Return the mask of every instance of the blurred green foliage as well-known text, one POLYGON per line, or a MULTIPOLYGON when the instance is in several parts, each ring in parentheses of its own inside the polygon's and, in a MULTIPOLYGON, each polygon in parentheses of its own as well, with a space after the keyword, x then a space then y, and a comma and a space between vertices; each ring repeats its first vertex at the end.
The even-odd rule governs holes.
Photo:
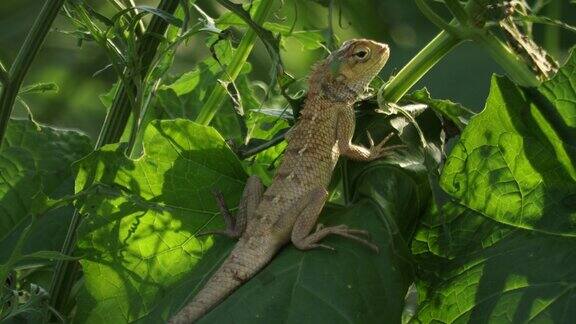
MULTIPOLYGON (((79 129, 88 133, 94 140, 105 116, 105 106, 100 102, 99 95, 108 91, 116 79, 111 69, 93 75, 109 64, 102 50, 92 43, 84 41, 80 47, 76 38, 60 31, 70 31, 74 29, 65 17, 60 15, 25 81, 25 85, 41 82, 55 82, 59 87, 58 93, 30 94, 24 96, 38 122, 64 127, 79 129)), ((420 13, 413 1, 381 0, 342 0, 334 2, 332 22, 335 34, 341 41, 352 37, 365 37, 389 43, 392 49, 390 62, 380 75, 385 81, 416 54, 439 30, 420 13)), ((477 111, 481 109, 488 92, 490 75, 501 70, 480 47, 471 43, 459 47, 440 63, 420 81, 416 88, 427 87, 435 97, 451 99, 477 111)), ((2 0, 0 4, 0 60, 8 67, 13 60, 43 2, 35 0, 2 0)), ((328 30, 329 7, 322 6, 329 1, 287 0, 275 5, 269 21, 291 25, 294 21, 296 30, 328 30)), ((283 44, 282 56, 288 71, 298 79, 306 76, 312 63, 327 53, 322 49, 310 50, 296 39, 291 39, 283 44)), ((171 74, 177 75, 193 69, 196 64, 210 55, 202 35, 193 38, 179 49, 171 74)), ((270 60, 263 45, 259 42, 249 60, 252 64, 251 79, 268 82, 270 60)), ((546 32, 542 25, 536 25, 535 38, 543 44, 560 48, 560 57, 565 57, 569 44, 573 44, 576 38, 572 32, 558 29, 562 43, 557 44, 548 39, 558 37, 546 32)), ((217 17, 226 11, 214 1, 202 0, 197 3, 210 16, 217 17)), ((115 11, 105 1, 88 1, 102 13, 109 14, 115 11)), ((576 21, 576 10, 561 10, 562 21, 576 21)), ((14 115, 23 116, 26 110, 18 103, 14 115)), ((138 4, 157 5, 159 1, 137 1, 138 4)), ((568 1, 556 0, 571 7, 568 1)))

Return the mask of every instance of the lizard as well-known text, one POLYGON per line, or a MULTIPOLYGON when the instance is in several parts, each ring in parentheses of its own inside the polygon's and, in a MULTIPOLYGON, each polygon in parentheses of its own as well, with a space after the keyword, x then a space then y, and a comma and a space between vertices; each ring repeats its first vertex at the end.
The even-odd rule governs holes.
POLYGON ((239 239, 230 254, 203 287, 188 304, 168 321, 173 324, 192 323, 199 319, 267 265, 278 251, 291 241, 296 248, 303 250, 318 248, 334 249, 320 241, 328 235, 337 235, 358 241, 377 251, 378 247, 366 239, 369 233, 365 230, 353 229, 343 225, 325 227, 321 224, 313 231, 320 213, 328 197, 327 188, 339 156, 342 155, 354 160, 367 161, 378 159, 399 146, 385 146, 392 133, 376 145, 368 132, 369 148, 351 143, 355 127, 354 103, 361 99, 369 85, 386 63, 390 55, 389 45, 366 39, 353 39, 343 43, 341 47, 314 66, 308 80, 308 94, 297 122, 285 136, 288 144, 281 163, 273 178, 272 183, 266 190, 258 177, 252 176, 248 178, 235 218, 230 215, 221 197, 219 205, 227 227, 219 233, 239 239))

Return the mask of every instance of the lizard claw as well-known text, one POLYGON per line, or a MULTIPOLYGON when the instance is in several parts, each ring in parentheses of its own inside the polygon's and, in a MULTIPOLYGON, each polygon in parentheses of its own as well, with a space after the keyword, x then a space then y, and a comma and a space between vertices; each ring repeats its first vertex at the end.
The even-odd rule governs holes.
POLYGON ((194 235, 197 237, 209 235, 223 235, 235 239, 239 238, 241 236, 241 232, 238 227, 234 218, 226 205, 223 195, 221 191, 217 189, 212 189, 211 193, 217 201, 217 205, 224 220, 225 226, 225 230, 214 230, 202 231, 194 235))
POLYGON ((241 236, 239 232, 234 229, 228 229, 228 228, 224 230, 215 230, 201 231, 193 236, 198 237, 210 235, 221 235, 229 237, 235 239, 239 238, 241 236))
POLYGON ((363 244, 377 253, 379 252, 379 247, 367 239, 370 235, 369 231, 357 229, 352 229, 345 225, 341 225, 325 227, 321 224, 318 224, 316 231, 306 237, 299 240, 293 241, 294 245, 299 249, 306 250, 320 247, 335 251, 333 247, 317 243, 328 235, 333 234, 351 239, 363 244))
POLYGON ((336 252, 336 249, 333 247, 328 245, 322 244, 316 243, 318 244, 312 244, 311 243, 310 248, 321 248, 326 249, 331 251, 336 252))
POLYGON ((370 149, 371 156, 373 156, 375 160, 376 159, 383 157, 389 153, 389 152, 394 150, 398 148, 402 148, 407 146, 405 145, 395 145, 386 147, 385 145, 390 139, 394 134, 395 133, 392 133, 388 134, 385 138, 376 145, 374 145, 374 142, 369 132, 367 130, 367 135, 370 146, 369 151, 370 149))

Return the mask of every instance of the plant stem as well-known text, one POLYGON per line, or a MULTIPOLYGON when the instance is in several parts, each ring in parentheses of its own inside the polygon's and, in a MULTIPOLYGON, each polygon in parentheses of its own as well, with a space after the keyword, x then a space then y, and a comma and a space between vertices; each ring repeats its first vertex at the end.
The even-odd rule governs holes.
MULTIPOLYGON (((401 99, 412 87, 418 81, 436 64, 448 53, 463 41, 463 37, 470 39, 481 45, 515 82, 523 86, 537 86, 539 82, 535 73, 504 44, 493 34, 483 28, 476 28, 472 26, 454 26, 455 29, 460 29, 460 33, 449 32, 445 30, 441 32, 429 43, 388 83, 379 91, 379 102, 390 102, 394 103, 401 99)), ((458 20, 470 23, 468 16, 474 16, 474 11, 482 8, 471 1, 464 12, 458 1, 448 1, 445 3, 451 5, 450 9, 459 15, 458 20)), ((435 18, 435 12, 425 12, 426 16, 434 18, 436 23, 443 23, 435 18)), ((421 9, 429 10, 423 1, 416 1, 421 9)))
POLYGON ((492 33, 485 31, 479 31, 472 36, 473 40, 483 47, 491 56, 506 72, 511 79, 521 86, 534 87, 538 86, 540 83, 536 75, 524 62, 494 35, 492 33))
POLYGON ((412 87, 418 81, 436 64, 449 52, 463 41, 443 30, 429 43, 388 83, 380 90, 379 96, 386 102, 396 102, 406 94, 412 87))
MULTIPOLYGON (((557 26, 547 25, 544 31, 544 46, 549 52, 553 56, 557 58, 560 53, 560 34, 561 30, 557 26)), ((552 1, 545 7, 546 17, 557 20, 561 20, 562 12, 562 1, 552 1)))
POLYGON ((52 24, 63 4, 65 0, 47 0, 44 5, 33 26, 25 40, 10 70, 9 74, 3 69, 2 76, 8 79, 4 81, 4 85, 0 101, 0 145, 1 145, 13 107, 21 85, 34 59, 39 51, 52 24))
MULTIPOLYGON (((230 64, 226 70, 226 75, 229 81, 234 81, 238 76, 252 49, 254 45, 256 34, 253 29, 248 29, 237 48, 230 64)), ((226 89, 222 86, 216 85, 199 114, 195 121, 203 125, 208 125, 217 113, 226 97, 226 89)), ((263 0, 256 10, 253 20, 257 25, 262 25, 271 9, 273 2, 272 0, 263 0)))
POLYGON ((9 74, 6 69, 2 62, 0 62, 0 82, 3 86, 7 85, 10 81, 9 80, 9 74))
MULTIPOLYGON (((97 142, 96 149, 106 144, 115 143, 119 141, 126 127, 128 120, 133 108, 138 110, 138 107, 134 107, 130 99, 130 93, 134 94, 137 90, 137 85, 130 81, 126 83, 121 83, 115 97, 112 105, 107 114, 99 136, 97 142)), ((139 43, 137 54, 140 59, 139 71, 132 71, 137 74, 144 75, 148 72, 161 40, 157 35, 163 35, 167 29, 168 23, 163 19, 155 15, 152 18, 146 32, 139 43)), ((162 0, 157 9, 173 14, 181 0, 162 0)))

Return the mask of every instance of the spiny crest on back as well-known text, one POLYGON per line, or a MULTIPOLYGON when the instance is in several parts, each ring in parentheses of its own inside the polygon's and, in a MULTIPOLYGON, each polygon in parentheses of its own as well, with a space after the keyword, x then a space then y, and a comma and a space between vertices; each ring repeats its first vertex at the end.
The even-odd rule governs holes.
POLYGON ((389 50, 388 45, 365 39, 353 39, 343 43, 341 47, 329 55, 325 60, 321 61, 315 65, 309 79, 309 95, 320 95, 329 100, 336 101, 355 101, 365 89, 382 68, 385 64, 389 57, 389 50))

